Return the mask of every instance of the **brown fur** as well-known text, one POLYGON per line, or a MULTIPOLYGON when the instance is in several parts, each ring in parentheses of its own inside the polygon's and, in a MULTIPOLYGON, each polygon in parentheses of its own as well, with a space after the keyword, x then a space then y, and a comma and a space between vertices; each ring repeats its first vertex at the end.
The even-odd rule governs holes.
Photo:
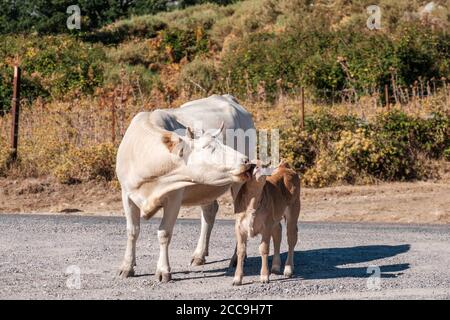
POLYGON ((300 177, 285 163, 281 163, 271 176, 267 177, 263 176, 257 178, 253 176, 242 186, 235 200, 235 211, 238 215, 235 228, 237 240, 237 247, 230 264, 237 263, 234 281, 234 285, 241 285, 243 276, 243 259, 245 258, 247 238, 258 234, 262 236, 260 251, 262 258, 261 282, 269 282, 268 262, 268 258, 270 238, 273 237, 274 249, 274 257, 272 265, 272 272, 280 272, 280 267, 281 219, 286 218, 289 249, 284 275, 291 277, 293 270, 293 251, 297 241, 297 225, 300 208, 300 177))
POLYGON ((162 137, 162 141, 171 153, 173 150, 178 144, 181 141, 178 137, 178 141, 173 141, 172 138, 172 134, 170 133, 163 133, 162 137))

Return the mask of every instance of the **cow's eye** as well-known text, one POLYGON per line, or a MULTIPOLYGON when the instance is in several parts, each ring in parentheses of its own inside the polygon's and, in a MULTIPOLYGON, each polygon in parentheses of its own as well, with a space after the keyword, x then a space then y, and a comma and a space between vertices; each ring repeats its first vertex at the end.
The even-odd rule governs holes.
POLYGON ((211 152, 214 152, 215 148, 213 145, 209 144, 208 144, 204 146, 204 149, 209 150, 211 150, 211 152))

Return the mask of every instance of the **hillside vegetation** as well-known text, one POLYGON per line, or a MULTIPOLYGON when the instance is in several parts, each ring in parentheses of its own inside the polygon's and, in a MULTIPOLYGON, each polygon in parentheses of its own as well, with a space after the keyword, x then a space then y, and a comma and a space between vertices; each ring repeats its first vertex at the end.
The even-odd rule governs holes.
MULTIPOLYGON (((23 127, 19 163, 10 166, 6 138, 8 134, 8 115, 0 117, 0 175, 53 175, 62 182, 71 183, 100 178, 114 179, 114 150, 134 112, 156 108, 175 107, 188 100, 216 93, 231 93, 253 112, 258 127, 282 129, 282 153, 303 175, 305 185, 320 186, 341 183, 369 183, 382 180, 409 180, 435 178, 450 155, 449 96, 447 85, 450 73, 449 1, 435 1, 431 11, 427 1, 377 1, 381 11, 381 30, 368 30, 367 25, 369 1, 247 0, 243 1, 183 1, 181 9, 166 11, 166 7, 151 7, 159 1, 135 1, 133 6, 97 14, 102 18, 94 23, 87 13, 81 31, 68 32, 58 27, 66 21, 60 16, 55 28, 32 28, 26 24, 16 28, 17 34, 2 28, 0 55, 0 108, 6 111, 10 108, 12 65, 19 61, 23 71, 22 103, 25 109, 22 117, 33 117, 34 122, 23 127), (305 89, 307 113, 305 130, 300 130, 298 112, 300 87, 305 89), (392 111, 385 110, 385 84, 388 89, 392 111), (109 133, 112 117, 117 117, 113 139, 109 133), (94 118, 97 126, 92 127, 89 117, 94 118), (113 116, 109 111, 113 106, 116 112, 113 116)), ((82 2, 82 12, 87 12, 88 5, 82 2)))

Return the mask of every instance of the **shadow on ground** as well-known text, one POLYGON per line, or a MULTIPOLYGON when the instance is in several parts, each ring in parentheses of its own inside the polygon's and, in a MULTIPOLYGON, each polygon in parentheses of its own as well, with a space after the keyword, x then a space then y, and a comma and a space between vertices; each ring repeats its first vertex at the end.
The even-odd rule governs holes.
MULTIPOLYGON (((354 278, 366 278, 372 275, 374 271, 368 272, 368 266, 376 266, 380 268, 380 278, 394 278, 402 274, 402 271, 409 269, 409 263, 385 265, 380 265, 380 263, 368 263, 368 262, 391 257, 404 253, 410 250, 410 244, 403 244, 401 245, 375 245, 335 248, 325 248, 294 252, 294 263, 295 267, 294 278, 311 279, 354 278), (359 263, 367 263, 366 265, 358 267, 345 267, 349 264, 356 264, 359 263)), ((201 278, 213 278, 234 275, 234 269, 227 268, 203 270, 190 270, 175 272, 173 274, 189 274, 193 276, 173 280, 180 281, 201 278)), ((246 257, 244 271, 246 276, 259 275, 261 266, 261 258, 258 256, 246 257)), ((282 262, 282 271, 287 257, 287 252, 281 254, 282 262)), ((208 265, 222 262, 229 259, 222 259, 222 260, 206 262, 208 265)), ((143 274, 142 276, 151 276, 155 274, 143 274)), ((271 257, 268 262, 271 263, 271 257)), ((284 281, 288 280, 280 279, 284 281)))
MULTIPOLYGON (((410 246, 409 244, 391 246, 387 245, 376 245, 336 248, 326 248, 303 251, 295 251, 294 256, 295 276, 305 279, 319 279, 342 278, 348 277, 361 278, 369 277, 372 273, 368 273, 367 267, 371 265, 380 267, 380 276, 383 278, 389 278, 396 277, 397 273, 408 269, 410 264, 406 263, 389 265, 382 265, 375 263, 359 267, 345 267, 345 265, 352 264, 363 263, 395 256, 409 251, 410 246)), ((255 275, 259 274, 261 264, 260 257, 250 257, 246 263, 246 274, 251 275, 255 275)), ((287 253, 282 253, 283 266, 287 257, 287 253)))
MULTIPOLYGON (((409 263, 382 265, 379 263, 368 263, 368 262, 391 257, 404 253, 410 250, 410 244, 404 244, 400 245, 376 245, 336 248, 326 248, 294 252, 295 273, 293 277, 299 277, 305 279, 320 279, 343 278, 349 277, 356 278, 366 278, 372 275, 373 271, 368 273, 368 267, 373 265, 380 267, 380 277, 385 278, 392 278, 396 277, 409 268, 409 263), (367 261, 368 265, 355 267, 345 267, 349 264, 366 263, 367 261)), ((245 264, 245 275, 259 275, 261 266, 261 260, 259 256, 247 257, 245 264)), ((222 272, 222 274, 212 276, 212 277, 228 275, 229 276, 233 275, 234 269, 223 268, 207 270, 186 272, 179 273, 213 273, 222 272)), ((281 255, 283 267, 288 254, 283 252, 281 255)), ((210 264, 217 263, 213 260, 210 264)))

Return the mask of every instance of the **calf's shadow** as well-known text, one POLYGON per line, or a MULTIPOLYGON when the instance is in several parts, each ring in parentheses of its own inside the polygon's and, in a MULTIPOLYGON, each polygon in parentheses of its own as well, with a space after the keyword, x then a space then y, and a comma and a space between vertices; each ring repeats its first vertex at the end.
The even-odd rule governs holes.
MULTIPOLYGON (((368 267, 373 265, 379 267, 381 278, 392 278, 396 277, 409 268, 409 263, 380 265, 380 262, 368 263, 375 260, 389 258, 406 252, 410 250, 410 244, 403 244, 401 245, 374 245, 336 248, 325 248, 301 251, 294 251, 294 264, 295 266, 294 277, 299 277, 305 279, 320 279, 343 278, 349 277, 356 278, 368 278, 374 271, 368 271, 368 267), (363 262, 365 266, 349 267, 345 266, 349 264, 358 264, 363 262)), ((244 269, 245 275, 260 275, 261 259, 258 255, 246 258, 244 269)), ((287 256, 287 252, 281 254, 282 264, 282 272, 287 256)), ((234 273, 234 269, 228 271, 229 276, 234 273)), ((269 262, 271 264, 272 257, 270 257, 269 262)))

